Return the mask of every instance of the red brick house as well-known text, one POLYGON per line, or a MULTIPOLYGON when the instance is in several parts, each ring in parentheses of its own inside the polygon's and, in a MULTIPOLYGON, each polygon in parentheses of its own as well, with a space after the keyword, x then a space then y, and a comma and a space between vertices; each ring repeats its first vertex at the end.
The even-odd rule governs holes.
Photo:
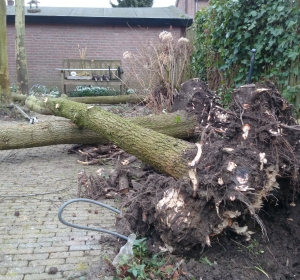
POLYGON ((176 7, 181 10, 186 14, 193 18, 194 18, 195 15, 197 11, 201 10, 203 7, 207 7, 209 4, 209 0, 176 0, 176 7))
MULTIPOLYGON (((25 36, 29 81, 29 86, 36 84, 41 84, 49 87, 56 86, 61 89, 60 73, 55 68, 62 68, 62 59, 67 58, 79 59, 78 44, 81 47, 87 47, 86 59, 122 59, 124 51, 136 52, 138 47, 150 40, 156 42, 160 32, 171 29, 174 37, 180 37, 185 35, 185 29, 192 24, 193 19, 185 14, 174 6, 161 8, 70 8, 46 7, 40 6, 41 12, 32 14, 27 12, 27 7, 25 7, 25 21, 26 25, 25 36)), ((7 6, 7 28, 9 73, 11 82, 16 82, 17 78, 16 74, 15 57, 15 29, 14 25, 15 17, 15 6, 7 6)), ((123 68, 126 69, 126 62, 123 60, 123 68)))

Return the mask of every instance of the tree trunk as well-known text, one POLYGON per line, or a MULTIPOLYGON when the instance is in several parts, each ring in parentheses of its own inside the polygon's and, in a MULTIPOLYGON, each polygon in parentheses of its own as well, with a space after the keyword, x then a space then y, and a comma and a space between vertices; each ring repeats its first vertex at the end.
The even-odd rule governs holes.
POLYGON ((7 48, 6 26, 6 1, 4 0, 0 0, 0 104, 9 104, 11 101, 11 96, 10 85, 8 69, 7 48))
MULTIPOLYGON (((69 97, 70 100, 82 103, 89 104, 111 104, 109 105, 118 104, 123 104, 127 103, 134 104, 142 103, 144 101, 145 97, 146 96, 141 95, 137 95, 129 94, 131 95, 127 95, 107 96, 97 96, 77 97, 69 97)), ((25 102, 28 96, 19 94, 13 94, 12 97, 14 101, 18 101, 25 102)))
POLYGON ((28 84, 28 80, 27 61, 26 57, 25 38, 25 22, 24 1, 22 0, 16 0, 15 7, 15 17, 16 39, 16 59, 17 79, 18 93, 19 93, 27 95, 29 93, 28 84))
POLYGON ((131 95, 127 95, 107 96, 99 96, 91 97, 93 96, 85 97, 70 97, 70 100, 82 103, 91 104, 113 104, 128 103, 135 104, 143 102, 145 98, 145 96, 141 95, 129 94, 131 95))
MULTIPOLYGON (((36 147, 60 144, 104 144, 109 142, 108 139, 90 130, 84 128, 80 128, 68 120, 60 120, 52 122, 48 121, 32 125, 28 124, 24 125, 25 124, 12 125, 9 123, 0 127, 0 150, 15 149, 36 147)), ((133 123, 176 138, 186 138, 194 135, 197 122, 195 116, 188 116, 186 112, 182 111, 176 113, 142 117, 128 119, 133 123)))
MULTIPOLYGON (((114 144, 137 157, 144 162, 149 164, 158 170, 175 178, 179 178, 188 174, 188 162, 192 160, 195 156, 197 151, 196 145, 171 137, 137 125, 116 115, 94 106, 90 106, 61 98, 52 99, 46 98, 43 107, 51 111, 54 115, 64 117, 70 119, 80 127, 85 127, 104 137, 114 144)), ((41 106, 41 102, 30 96, 27 100, 32 101, 36 100, 41 106)), ((33 109, 33 106, 28 109, 33 109)), ((38 104, 35 108, 39 107, 38 104)))

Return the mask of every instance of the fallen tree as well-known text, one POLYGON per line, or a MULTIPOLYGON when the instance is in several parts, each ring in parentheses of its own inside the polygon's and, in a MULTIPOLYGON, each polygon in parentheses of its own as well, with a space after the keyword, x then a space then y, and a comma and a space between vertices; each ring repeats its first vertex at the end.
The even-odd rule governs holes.
MULTIPOLYGON (((142 95, 131 94, 129 95, 106 96, 95 96, 75 97, 70 97, 70 100, 82 103, 91 104, 121 104, 128 103, 137 104, 143 102, 145 98, 146 97, 142 95)), ((13 94, 12 97, 13 101, 18 101, 25 102, 25 101, 28 97, 27 95, 15 94, 13 94)))
MULTIPOLYGON (((58 120, 49 122, 51 121, 42 122, 32 125, 27 123, 15 125, 7 124, 0 127, 1 132, 0 137, 0 150, 27 148, 61 144, 102 144, 109 143, 109 140, 105 137, 85 128, 80 128, 76 125, 68 120, 58 120)), ((149 116, 132 118, 129 119, 131 123, 177 138, 187 138, 195 135, 195 127, 197 124, 196 117, 183 111, 179 111, 175 113, 149 116)), ((28 106, 30 106, 27 101, 28 106)))
POLYGON ((287 178, 290 183, 283 192, 290 194, 286 199, 294 206, 299 185, 298 179, 300 154, 299 150, 300 128, 293 116, 293 109, 271 85, 267 88, 258 89, 246 87, 233 92, 233 101, 229 109, 222 108, 217 102, 218 97, 203 83, 195 79, 183 84, 181 92, 176 99, 179 103, 175 109, 180 109, 180 103, 186 107, 186 111, 197 116, 198 125, 196 129, 201 132, 201 140, 195 144, 176 139, 133 124, 128 121, 97 108, 63 99, 45 99, 44 103, 39 105, 45 110, 49 110, 55 115, 62 116, 70 119, 80 127, 85 127, 105 137, 113 143, 164 173, 173 176, 176 180, 162 176, 158 178, 149 177, 143 188, 143 194, 134 194, 128 207, 130 226, 135 231, 137 225, 146 230, 153 227, 170 250, 188 250, 197 244, 210 245, 210 238, 221 233, 226 227, 250 239, 252 233, 247 226, 240 226, 237 219, 248 215, 254 218, 260 226, 264 235, 267 236, 264 226, 258 215, 264 200, 280 188, 277 178, 287 178), (164 193, 149 191, 150 186, 163 189, 164 193))

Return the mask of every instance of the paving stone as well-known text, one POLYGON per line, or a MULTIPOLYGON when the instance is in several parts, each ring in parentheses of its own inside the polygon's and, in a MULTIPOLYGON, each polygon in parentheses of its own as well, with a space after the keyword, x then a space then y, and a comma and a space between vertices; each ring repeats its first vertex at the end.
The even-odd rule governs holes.
POLYGON ((56 259, 52 258, 54 259, 36 259, 29 262, 29 266, 31 267, 38 266, 46 265, 44 266, 55 266, 65 264, 65 259, 61 258, 60 259, 56 259))
POLYGON ((47 273, 42 273, 40 274, 29 274, 25 275, 24 279, 22 280, 47 280, 45 279, 50 280, 61 279, 64 277, 60 274, 50 275, 47 273))
POLYGON ((13 255, 1 254, 0 255, 0 265, 1 263, 1 262, 10 261, 12 261, 13 257, 13 255))
POLYGON ((0 280, 23 280, 23 277, 25 276, 21 275, 0 275, 0 280))
POLYGON ((40 259, 38 260, 47 259, 49 255, 50 254, 45 253, 43 254, 22 254, 14 255, 13 260, 16 261, 27 260, 31 260, 40 259))
MULTIPOLYGON (((24 234, 16 234, 12 235, 12 238, 15 239, 36 239, 44 237, 44 238, 49 237, 53 237, 57 234, 53 233, 48 233, 31 234, 30 233, 26 234, 22 233, 24 234)), ((23 230, 25 230, 24 228, 23 230)))
POLYGON ((17 267, 26 266, 24 267, 28 266, 28 261, 4 261, 6 262, 1 262, 1 266, 4 267, 17 267))
POLYGON ((14 249, 12 248, 11 249, 7 249, 6 248, 5 253, 9 255, 26 254, 32 254, 34 249, 32 248, 18 248, 14 249))
MULTIPOLYGON (((0 189, 0 206, 1 210, 0 217, 0 280, 24 280, 67 279, 66 275, 84 275, 90 264, 95 263, 105 255, 114 255, 114 249, 98 243, 102 235, 91 231, 86 231, 68 227, 59 222, 57 215, 58 209, 64 202, 75 197, 77 193, 77 173, 82 167, 77 164, 77 155, 67 154, 66 152, 70 145, 58 145, 54 146, 4 151, 0 151, 0 172, 1 176, 0 189), (52 266, 58 267, 59 271, 56 275, 48 275, 47 270, 52 266), (41 195, 40 194, 53 191, 57 192, 41 195), (15 216, 15 211, 19 211, 19 216, 15 216), (1 196, 7 197, 1 201, 1 196), (17 195, 27 196, 23 197, 17 195)), ((114 229, 115 214, 97 207, 93 204, 79 203, 71 206, 64 213, 64 217, 84 225, 114 229), (98 215, 94 214, 95 208, 99 211, 98 215), (91 209, 92 213, 88 213, 87 209, 91 209), (75 211, 76 218, 72 216, 75 211)), ((87 175, 95 171, 98 167, 92 166, 84 166, 87 175)), ((52 116, 41 116, 40 120, 52 118, 56 118, 52 116)), ((105 203, 114 206, 113 201, 105 201, 105 203)))
POLYGON ((52 242, 46 242, 40 243, 34 242, 36 243, 20 243, 18 247, 21 248, 29 248, 44 247, 48 247, 52 245, 52 242))
POLYGON ((49 255, 49 259, 53 259, 51 258, 58 259, 63 258, 65 259, 69 257, 76 257, 78 260, 78 257, 81 257, 85 255, 85 252, 83 251, 76 251, 72 252, 66 252, 52 253, 49 255))
MULTIPOLYGON (((69 264, 78 264, 78 258, 76 257, 69 257, 67 258, 66 259, 66 263, 69 264)), ((81 260, 82 262, 87 263, 89 262, 91 258, 89 257, 82 257, 81 260)))
MULTIPOLYGON (((57 271, 71 271, 75 272, 80 271, 80 272, 89 270, 87 264, 83 263, 84 262, 80 262, 76 264, 63 264, 60 265, 58 264, 54 266, 59 270, 57 271)), ((51 265, 46 267, 46 271, 48 271, 51 266, 51 265)))
POLYGON ((61 242, 64 241, 68 241, 71 239, 68 237, 62 236, 58 237, 57 236, 53 237, 44 237, 38 238, 37 242, 39 243, 40 242, 53 242, 52 246, 54 246, 58 243, 59 245, 57 246, 61 246, 61 242))
POLYGON ((6 275, 11 274, 9 275, 18 274, 31 274, 44 273, 46 267, 44 266, 36 266, 34 267, 19 267, 9 268, 7 273, 6 274, 6 275))
MULTIPOLYGON (((34 254, 45 253, 61 252, 68 251, 68 247, 66 246, 62 246, 64 247, 45 247, 35 248, 34 250, 34 254)), ((66 245, 65 242, 64 245, 66 245)))
POLYGON ((100 245, 73 245, 71 246, 70 246, 69 250, 72 251, 84 251, 95 250, 100 249, 103 247, 100 245))
POLYGON ((8 269, 9 268, 1 267, 0 268, 0 275, 5 275, 8 269))

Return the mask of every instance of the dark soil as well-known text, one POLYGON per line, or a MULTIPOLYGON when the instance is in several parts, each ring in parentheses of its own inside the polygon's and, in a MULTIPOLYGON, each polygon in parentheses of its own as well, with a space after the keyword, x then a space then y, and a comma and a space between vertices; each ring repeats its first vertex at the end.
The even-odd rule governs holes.
MULTIPOLYGON (((264 201, 264 206, 259 214, 267 233, 267 238, 262 234, 260 225, 248 215, 239 220, 241 224, 247 224, 254 233, 249 241, 229 229, 225 229, 222 233, 211 239, 211 247, 205 246, 204 251, 201 244, 197 245, 185 252, 178 252, 173 255, 172 265, 183 259, 184 261, 178 270, 180 277, 175 279, 199 279, 279 279, 300 279, 300 219, 299 215, 300 207, 300 198, 298 194, 295 207, 290 206, 284 198, 286 196, 279 191, 273 193, 269 199, 264 201)), ((148 250, 153 254, 159 252, 164 245, 155 227, 155 206, 163 196, 163 192, 175 184, 184 185, 184 180, 177 184, 173 178, 153 173, 146 176, 144 180, 140 179, 139 182, 131 181, 129 194, 118 196, 121 200, 119 209, 126 209, 126 213, 117 220, 117 232, 128 236, 132 231, 138 233, 140 237, 147 237, 148 250)), ((114 275, 114 269, 104 261, 101 267, 94 267, 90 272, 91 279, 101 270, 104 275, 114 275)), ((124 244, 122 240, 115 250, 117 255, 120 246, 124 244)), ((281 188, 287 182, 285 180, 281 182, 281 188)), ((215 210, 213 205, 209 211, 215 210)))
MULTIPOLYGON (((232 105, 225 111, 218 102, 218 97, 203 83, 195 79, 182 85, 181 94, 175 97, 174 111, 185 108, 189 113, 197 115, 199 125, 196 129, 201 133, 202 155, 197 167, 197 173, 200 183, 195 195, 189 177, 177 181, 151 170, 135 181, 129 174, 129 190, 122 198, 121 209, 126 209, 123 214, 117 221, 118 232, 128 236, 132 231, 148 239, 148 250, 155 254, 166 245, 176 257, 177 263, 181 258, 185 261, 178 270, 180 273, 177 279, 232 279, 300 279, 300 221, 298 217, 299 209, 299 161, 300 157, 299 146, 300 133, 296 121, 293 117, 293 107, 285 101, 271 84, 266 88, 247 95, 241 90, 234 91, 232 105), (242 138, 242 129, 247 124, 250 128, 246 140, 242 138), (234 218, 224 219, 227 212, 241 212, 234 218), (267 161, 262 164, 258 159, 259 153, 264 153, 267 161), (236 163, 234 170, 228 170, 229 162, 236 163), (247 185, 240 183, 241 178, 245 180, 247 185), (244 190, 245 185, 252 188, 244 190), (218 179, 222 177, 222 185, 218 179), (162 203, 162 209, 157 208, 162 203), (247 231, 241 233, 242 228, 247 231), (221 114, 227 115, 220 118, 221 114)), ((118 175, 113 179, 101 179, 97 185, 90 184, 94 190, 104 189, 107 184, 118 193, 118 175)), ((119 174, 128 174, 134 169, 118 167, 119 174)))

